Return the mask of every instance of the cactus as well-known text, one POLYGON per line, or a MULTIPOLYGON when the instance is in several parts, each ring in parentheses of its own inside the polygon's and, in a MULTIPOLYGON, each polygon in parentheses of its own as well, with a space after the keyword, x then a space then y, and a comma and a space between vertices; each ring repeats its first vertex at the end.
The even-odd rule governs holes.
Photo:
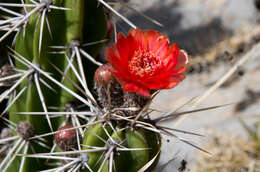
MULTIPOLYGON (((1 94, 0 102, 9 97, 6 109, 1 114, 2 119, 10 129, 2 129, 0 144, 5 145, 1 149, 0 169, 4 171, 96 171, 100 172, 125 171, 133 172, 138 171, 152 171, 158 162, 161 144, 161 133, 178 137, 171 132, 184 132, 159 125, 160 122, 166 119, 175 118, 177 114, 173 112, 164 114, 156 119, 151 119, 149 115, 152 111, 149 106, 159 90, 172 88, 185 78, 181 74, 187 69, 188 56, 185 51, 179 50, 176 44, 169 46, 169 40, 165 35, 154 31, 142 31, 112 8, 105 0, 41 0, 37 1, 29 0, 16 1, 8 3, 0 2, 3 29, 0 36, 1 48, 6 50, 10 58, 10 64, 1 70, 8 69, 6 73, 2 74, 0 80, 2 84, 9 87, 1 94), (107 28, 108 18, 104 9, 120 17, 133 27, 128 36, 118 34, 116 43, 107 48, 105 55, 110 64, 102 64, 97 58, 107 36, 107 28), (146 48, 140 50, 146 43, 150 45, 146 48), (128 62, 128 54, 133 58, 128 62), (129 66, 129 71, 127 71, 126 62, 129 66), (118 60, 118 54, 122 60, 118 60)), ((185 144, 190 142, 181 139, 185 144)))

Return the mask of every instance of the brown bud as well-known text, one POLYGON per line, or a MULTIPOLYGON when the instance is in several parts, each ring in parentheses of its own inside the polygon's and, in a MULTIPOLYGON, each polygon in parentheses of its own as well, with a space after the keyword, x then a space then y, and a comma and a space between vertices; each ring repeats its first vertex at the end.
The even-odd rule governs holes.
POLYGON ((23 121, 18 124, 16 129, 18 134, 25 140, 28 140, 29 138, 34 136, 35 132, 34 128, 33 127, 31 123, 30 125, 30 123, 26 121, 23 121))
POLYGON ((65 125, 65 126, 59 128, 57 133, 55 135, 55 142, 59 147, 61 149, 64 151, 66 151, 73 150, 77 145, 77 140, 76 131, 75 129, 67 130, 65 129, 69 129, 73 127, 69 125, 65 125))
POLYGON ((109 64, 105 64, 101 66, 96 70, 94 78, 95 84, 96 86, 100 86, 107 87, 110 83, 117 82, 116 79, 112 73, 113 67, 109 64))

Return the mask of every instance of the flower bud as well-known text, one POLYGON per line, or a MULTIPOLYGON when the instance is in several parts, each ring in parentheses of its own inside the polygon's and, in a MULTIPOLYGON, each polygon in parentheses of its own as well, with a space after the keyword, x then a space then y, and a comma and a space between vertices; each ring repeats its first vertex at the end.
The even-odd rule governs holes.
POLYGON ((106 87, 113 82, 117 82, 113 74, 112 73, 113 67, 109 64, 105 64, 101 66, 96 70, 94 78, 95 84, 97 86, 102 86, 106 87))
POLYGON ((72 149, 77 147, 77 140, 76 131, 75 129, 67 130, 65 129, 69 129, 73 127, 69 125, 65 125, 65 126, 59 128, 57 133, 55 135, 55 142, 59 147, 61 149, 64 151, 74 150, 72 149))
POLYGON ((98 95, 98 99, 103 108, 108 108, 108 105, 110 105, 110 108, 114 108, 119 107, 122 105, 123 101, 123 91, 120 84, 117 81, 112 72, 113 68, 110 64, 106 64, 101 66, 96 70, 94 78, 95 85, 95 89, 96 89, 98 95))

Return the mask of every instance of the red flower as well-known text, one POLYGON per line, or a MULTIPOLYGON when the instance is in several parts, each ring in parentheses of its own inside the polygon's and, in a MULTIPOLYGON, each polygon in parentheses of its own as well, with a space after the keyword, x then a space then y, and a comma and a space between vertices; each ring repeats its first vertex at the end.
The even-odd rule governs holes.
POLYGON ((106 49, 105 55, 107 59, 112 65, 114 69, 113 73, 121 84, 124 91, 129 92, 135 92, 140 94, 144 96, 150 96, 149 90, 165 89, 169 89, 174 87, 181 81, 186 77, 181 75, 187 68, 186 64, 188 63, 188 56, 186 52, 182 50, 179 50, 178 46, 174 44, 170 47, 168 37, 158 32, 151 30, 147 31, 143 31, 139 29, 133 29, 129 31, 127 38, 120 32, 117 37, 117 42, 113 44, 106 49))

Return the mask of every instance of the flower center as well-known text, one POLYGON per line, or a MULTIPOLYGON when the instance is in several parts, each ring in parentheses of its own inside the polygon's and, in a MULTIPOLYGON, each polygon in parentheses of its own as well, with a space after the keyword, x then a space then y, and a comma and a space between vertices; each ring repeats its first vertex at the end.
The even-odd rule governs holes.
POLYGON ((136 50, 134 53, 134 55, 130 60, 128 66, 129 71, 133 74, 141 77, 149 75, 150 76, 154 75, 158 69, 162 66, 162 62, 157 58, 155 54, 149 51, 136 50))

